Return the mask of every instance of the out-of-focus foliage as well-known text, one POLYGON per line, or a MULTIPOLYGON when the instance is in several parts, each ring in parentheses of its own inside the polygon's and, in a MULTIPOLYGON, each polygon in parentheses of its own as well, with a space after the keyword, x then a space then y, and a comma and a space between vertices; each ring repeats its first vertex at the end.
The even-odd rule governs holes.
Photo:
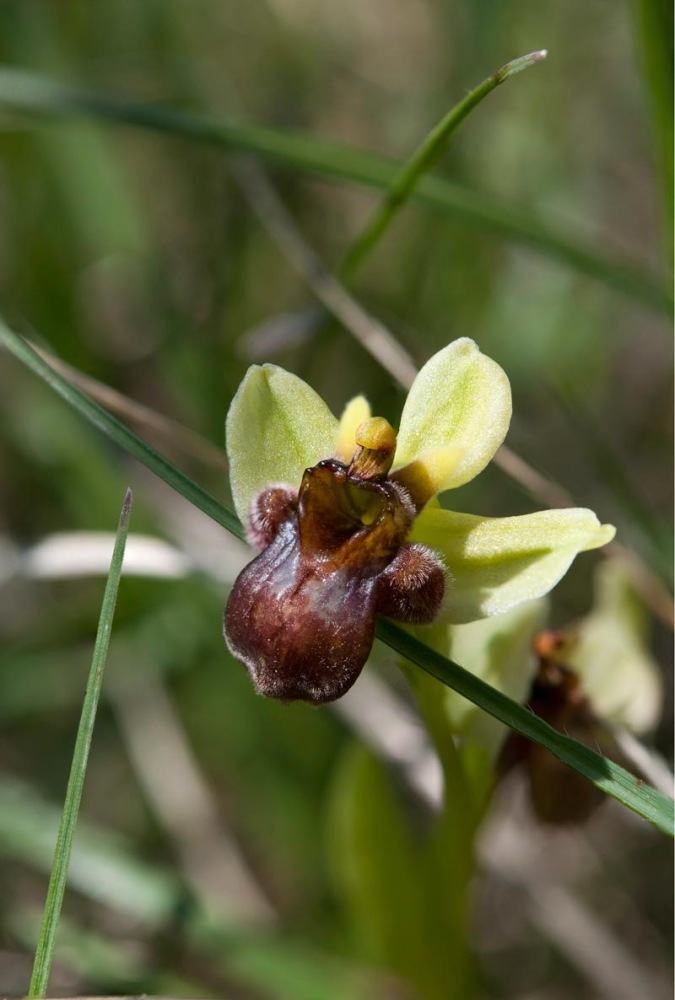
MULTIPOLYGON (((225 590, 243 556, 219 531, 123 457, 9 357, 0 358, 0 615, 0 992, 25 992, 58 816, 100 603, 101 580, 38 580, 12 571, 23 548, 55 531, 112 529, 125 485, 134 487, 134 529, 169 539, 199 558, 204 574, 174 581, 124 578, 84 797, 81 866, 68 895, 52 990, 297 998, 410 997, 401 978, 434 961, 443 937, 423 938, 416 920, 418 884, 407 870, 389 889, 399 923, 367 922, 412 848, 430 844, 429 818, 414 797, 372 759, 353 760, 353 735, 331 712, 255 699, 244 671, 229 658, 220 633, 225 590), (347 878, 364 856, 337 857, 337 785, 352 769, 342 808, 367 797, 351 836, 391 838, 356 900, 347 878), (178 765, 186 745, 216 817, 194 798, 194 771, 178 765), (235 853, 256 889, 250 897, 223 863, 235 853)), ((494 92, 463 126, 438 170, 454 181, 550 221, 608 257, 628 259, 662 275, 670 222, 663 195, 665 72, 668 31, 653 30, 660 3, 512 2, 266 0, 261 3, 165 0, 6 0, 0 7, 0 62, 111 93, 311 133, 403 159, 467 89, 515 55, 546 46, 549 60, 494 92)), ((0 108, 0 312, 71 364, 222 445, 224 415, 249 363, 272 360, 308 380, 338 414, 345 401, 361 391, 396 426, 405 394, 341 327, 317 332, 312 297, 252 211, 223 153, 176 137, 90 123, 42 121, 0 108)), ((352 288, 421 363, 451 340, 468 334, 507 371, 515 394, 509 444, 618 529, 618 537, 661 573, 671 533, 670 359, 666 325, 659 313, 589 277, 468 223, 408 205, 352 288)), ((531 833, 531 876, 537 884, 559 872, 623 945, 625 962, 641 962, 661 985, 669 947, 668 845, 610 808, 574 841, 531 833)), ((603 985, 570 957, 545 921, 528 922, 522 893, 492 872, 478 883, 472 933, 485 996, 596 997, 603 985)), ((309 244, 334 266, 377 202, 375 194, 274 169, 269 173, 309 244)), ((488 516, 526 513, 535 503, 493 466, 452 498, 457 508, 488 516)), ((553 594, 553 623, 561 625, 589 611, 593 555, 588 555, 553 594)), ((217 495, 229 500, 225 473, 146 430, 141 431, 217 495)), ((652 649, 665 671, 671 667, 669 635, 655 622, 652 649)), ((667 753, 673 720, 666 716, 655 738, 667 753)), ((387 680, 397 682, 390 656, 378 653, 387 680)), ((463 874, 439 871, 438 889, 463 874)))

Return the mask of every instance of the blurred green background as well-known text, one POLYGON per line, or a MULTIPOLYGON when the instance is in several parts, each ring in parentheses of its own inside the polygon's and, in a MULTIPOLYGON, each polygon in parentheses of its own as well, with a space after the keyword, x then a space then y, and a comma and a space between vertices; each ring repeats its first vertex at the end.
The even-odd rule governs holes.
MULTIPOLYGON (((247 676, 225 651, 220 622, 227 587, 244 555, 222 532, 107 443, 8 355, 0 359, 0 992, 18 995, 27 988, 33 947, 103 586, 101 578, 39 576, 33 546, 60 531, 112 531, 127 484, 135 491, 132 530, 168 540, 197 563, 201 571, 179 579, 124 578, 93 749, 53 991, 64 993, 162 992, 254 998, 415 997, 349 904, 329 831, 340 763, 355 738, 344 720, 328 710, 280 706, 254 697, 247 676), (212 889, 224 911, 206 920, 203 910, 212 889)), ((509 206, 525 226, 542 224, 610 262, 629 265, 666 284, 670 252, 669 33, 666 5, 648 2, 384 0, 229 0, 5 0, 0 6, 0 62, 58 80, 136 100, 318 136, 401 160, 466 91, 511 58, 546 46, 549 59, 494 92, 464 124, 437 171, 490 204, 509 206)), ((343 328, 319 329, 315 299, 256 214, 239 180, 249 163, 195 140, 108 124, 34 117, 5 103, 0 80, 0 310, 11 325, 82 371, 222 446, 224 413, 249 363, 273 360, 308 380, 336 411, 358 391, 395 424, 405 394, 343 328)), ((386 324, 419 364, 455 337, 471 335, 510 375, 515 395, 511 447, 618 528, 619 536, 661 579, 670 573, 672 471, 670 323, 662 301, 607 282, 497 232, 488 224, 410 204, 352 285, 357 298, 386 324)), ((543 857, 595 914, 606 967, 649 970, 660 990, 667 981, 670 943, 669 848, 661 837, 611 806, 583 834, 532 834, 540 877, 543 857)), ((543 1000, 619 996, 588 959, 525 914, 528 890, 492 873, 477 880, 472 935, 486 997, 543 1000)), ((271 165, 269 176, 308 243, 333 268, 377 204, 376 192, 271 165)), ((526 512, 538 505, 494 465, 453 497, 453 507, 488 515, 526 512)), ((225 501, 229 500, 225 468, 166 434, 141 425, 139 432, 225 501)), ((554 594, 554 622, 566 622, 588 609, 594 556, 584 556, 554 594)), ((670 693, 671 636, 655 616, 652 642, 670 693)), ((654 741, 668 755, 673 716, 667 711, 654 741)), ((422 828, 429 817, 402 791, 412 824, 422 828)), ((387 680, 397 683, 388 654, 379 652, 387 680)))

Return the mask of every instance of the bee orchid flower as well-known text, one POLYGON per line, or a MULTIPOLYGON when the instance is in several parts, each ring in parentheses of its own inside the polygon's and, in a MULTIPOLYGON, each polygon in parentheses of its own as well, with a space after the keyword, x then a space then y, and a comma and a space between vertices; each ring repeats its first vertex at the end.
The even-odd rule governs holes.
POLYGON ((435 497, 470 480, 488 464, 506 435, 512 413, 508 376, 470 340, 462 337, 432 357, 417 376, 402 410, 398 436, 384 418, 372 416, 364 396, 353 398, 338 421, 320 397, 302 380, 274 365, 250 368, 233 400, 227 417, 226 432, 234 505, 258 554, 236 579, 225 613, 225 639, 234 657, 246 666, 259 693, 287 701, 330 702, 345 693, 357 678, 371 650, 377 613, 411 624, 466 623, 497 614, 548 592, 560 580, 578 552, 602 546, 614 536, 614 527, 600 524, 594 513, 586 509, 549 510, 507 518, 488 518, 442 509, 435 497))

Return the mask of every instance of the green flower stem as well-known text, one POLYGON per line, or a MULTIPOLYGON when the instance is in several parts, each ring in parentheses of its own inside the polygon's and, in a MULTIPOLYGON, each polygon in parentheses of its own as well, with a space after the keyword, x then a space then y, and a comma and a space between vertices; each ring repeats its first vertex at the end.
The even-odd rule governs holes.
POLYGON ((467 915, 469 911, 468 895, 470 883, 475 871, 476 833, 483 811, 481 800, 487 801, 468 772, 451 732, 443 698, 439 692, 437 680, 418 670, 406 658, 400 665, 417 702, 421 716, 438 755, 444 777, 444 795, 442 809, 431 832, 427 849, 433 879, 430 891, 433 906, 437 907, 446 938, 443 946, 447 968, 451 970, 452 986, 449 982, 447 995, 469 1000, 478 994, 475 961, 470 945, 467 915))
MULTIPOLYGON (((296 132, 233 123, 173 109, 127 101, 71 86, 20 69, 1 67, 0 72, 0 106, 55 118, 86 117, 176 135, 229 150, 254 154, 264 160, 315 175, 386 191, 400 173, 400 164, 387 158, 296 132)), ((643 268, 623 261, 606 258, 535 218, 485 195, 472 192, 438 176, 426 175, 420 179, 411 196, 414 200, 435 210, 467 221, 556 258, 576 270, 667 314, 672 307, 672 295, 662 282, 643 268)))
POLYGON ((356 270, 390 226, 399 210, 412 194, 419 181, 432 167, 445 151, 454 132, 471 111, 493 90, 511 76, 543 60, 547 54, 546 49, 521 57, 508 63, 481 83, 458 104, 431 130, 411 157, 399 170, 388 187, 383 200, 368 224, 348 249, 339 270, 341 280, 348 281, 353 277, 356 270))
MULTIPOLYGON (((640 781, 618 766, 578 742, 557 732, 522 706, 516 703, 458 665, 438 654, 389 621, 380 620, 377 635, 401 654, 502 722, 553 752, 560 759, 610 795, 669 835, 674 836, 673 801, 640 781)), ((104 433, 201 510, 239 538, 243 538, 243 529, 235 514, 174 466, 163 456, 148 446, 101 407, 94 403, 57 373, 19 336, 0 321, 0 343, 104 433)))
POLYGON ((122 507, 109 573, 104 594, 92 661, 85 694, 54 857, 42 924, 38 942, 28 996, 32 998, 46 995, 70 860, 100 693, 122 567, 131 509, 131 491, 127 490, 122 507))

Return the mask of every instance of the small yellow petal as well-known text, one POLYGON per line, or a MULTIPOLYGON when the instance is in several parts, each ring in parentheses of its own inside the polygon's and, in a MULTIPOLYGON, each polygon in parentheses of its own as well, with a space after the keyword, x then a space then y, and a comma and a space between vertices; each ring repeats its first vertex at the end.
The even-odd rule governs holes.
POLYGON ((340 419, 337 437, 335 454, 339 461, 347 464, 351 461, 356 449, 356 433, 359 426, 370 418, 371 412, 369 404, 365 397, 361 395, 351 400, 346 406, 340 419))
POLYGON ((465 449, 453 446, 442 446, 424 452, 410 463, 392 473, 391 478, 400 483, 408 490, 418 511, 436 494, 448 488, 458 466, 465 456, 465 449))

